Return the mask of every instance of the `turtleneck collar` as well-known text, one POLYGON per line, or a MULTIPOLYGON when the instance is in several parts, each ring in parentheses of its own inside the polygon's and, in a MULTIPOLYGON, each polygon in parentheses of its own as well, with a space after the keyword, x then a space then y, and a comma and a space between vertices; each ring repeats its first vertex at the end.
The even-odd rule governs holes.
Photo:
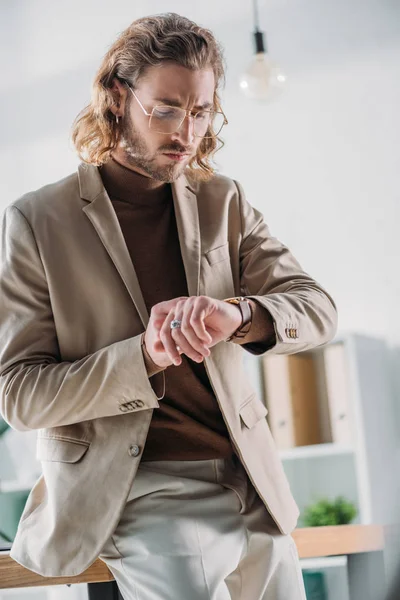
POLYGON ((163 203, 168 200, 171 196, 170 184, 164 183, 143 175, 124 166, 111 157, 105 164, 98 168, 105 188, 111 200, 119 200, 137 205, 154 205, 163 203))

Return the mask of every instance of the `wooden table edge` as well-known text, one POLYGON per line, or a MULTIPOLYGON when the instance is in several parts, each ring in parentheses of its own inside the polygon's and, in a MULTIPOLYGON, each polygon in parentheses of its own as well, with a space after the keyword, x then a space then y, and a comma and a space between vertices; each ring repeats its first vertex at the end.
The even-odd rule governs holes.
MULTIPOLYGON (((304 558, 345 555, 384 550, 384 527, 380 525, 343 525, 339 526, 300 528, 293 531, 292 535, 297 547, 300 558, 304 558)), ((7 552, 0 552, 0 589, 22 588, 27 587, 84 583, 96 583, 113 581, 113 576, 104 562, 98 559, 87 569, 79 575, 67 577, 44 577, 27 569, 12 559, 7 552)))

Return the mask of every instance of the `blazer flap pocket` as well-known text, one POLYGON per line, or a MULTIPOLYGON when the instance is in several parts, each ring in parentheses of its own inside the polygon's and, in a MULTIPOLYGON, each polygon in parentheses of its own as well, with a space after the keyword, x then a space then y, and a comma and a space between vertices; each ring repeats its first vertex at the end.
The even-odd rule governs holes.
POLYGON ((212 249, 205 252, 205 256, 209 264, 212 265, 222 261, 226 260, 230 257, 229 253, 229 249, 228 242, 218 247, 212 249))
POLYGON ((38 437, 37 442, 37 450, 36 455, 38 460, 55 462, 76 463, 83 457, 89 448, 89 444, 83 442, 71 440, 65 440, 54 438, 38 437))
POLYGON ((250 429, 260 420, 268 415, 268 410, 263 403, 259 400, 255 394, 254 394, 240 407, 239 412, 240 416, 247 427, 250 429))

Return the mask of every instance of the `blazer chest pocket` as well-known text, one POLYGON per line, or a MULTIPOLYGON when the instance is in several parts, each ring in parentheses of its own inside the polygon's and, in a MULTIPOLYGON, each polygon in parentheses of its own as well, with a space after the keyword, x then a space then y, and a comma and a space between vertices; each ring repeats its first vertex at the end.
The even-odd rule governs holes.
POLYGON ((253 394, 244 403, 239 409, 239 413, 242 420, 247 428, 251 429, 255 426, 257 422, 266 417, 268 410, 263 403, 259 400, 255 394, 253 394))
POLYGON ((53 438, 37 437, 36 456, 38 460, 43 461, 55 462, 76 463, 80 461, 86 453, 89 447, 90 443, 86 442, 71 440, 53 438))
POLYGON ((229 243, 228 242, 204 252, 203 257, 203 262, 200 286, 200 293, 216 299, 223 299, 235 295, 233 278, 230 259, 229 243))
POLYGON ((205 252, 205 256, 210 266, 215 264, 229 259, 230 258, 228 242, 222 245, 205 252))

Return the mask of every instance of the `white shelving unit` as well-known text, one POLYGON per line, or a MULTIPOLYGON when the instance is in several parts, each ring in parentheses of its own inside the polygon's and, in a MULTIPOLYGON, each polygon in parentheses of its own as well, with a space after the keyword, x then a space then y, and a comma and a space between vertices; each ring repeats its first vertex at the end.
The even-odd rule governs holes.
POLYGON ((49 600, 45 587, 41 588, 33 587, 28 588, 18 589, 0 590, 0 600, 49 600))
POLYGON ((322 444, 318 444, 306 446, 301 446, 280 451, 280 456, 282 461, 297 460, 301 460, 307 458, 313 458, 328 457, 346 455, 354 455, 354 448, 349 446, 342 445, 335 443, 324 443, 322 444))
POLYGON ((300 560, 301 566, 303 570, 315 570, 323 568, 346 567, 347 565, 347 556, 334 556, 332 557, 320 557, 300 560))
POLYGON ((75 584, 69 587, 65 585, 56 586, 20 588, 5 590, 0 590, 0 600, 88 600, 87 588, 86 584, 75 584))
POLYGON ((328 595, 328 600, 334 599, 349 600, 350 594, 347 572, 347 556, 336 556, 334 557, 324 557, 312 559, 302 559, 300 562, 303 571, 323 571, 324 573, 325 583, 328 595))
MULTIPOLYGON (((374 523, 392 526, 400 520, 400 508, 398 502, 400 471, 398 466, 400 442, 398 419, 400 411, 396 405, 395 376, 393 366, 396 362, 394 356, 400 356, 398 351, 391 348, 382 340, 358 334, 339 335, 329 344, 341 344, 343 348, 348 378, 349 417, 351 421, 351 443, 341 444, 331 442, 281 449, 280 455, 292 492, 301 512, 298 527, 304 526, 301 517, 305 507, 323 498, 334 499, 341 495, 356 505, 358 513, 353 523, 369 524, 374 523)), ((347 567, 346 557, 302 560, 302 568, 324 570, 329 600, 348 600, 347 567)), ((261 400, 268 406, 267 387, 263 379, 262 357, 256 357, 246 352, 244 356, 245 368, 261 400)), ((319 347, 307 352, 315 358, 316 364, 320 361, 325 347, 319 347)), ((393 548, 387 547, 385 557, 390 577, 393 548)))

